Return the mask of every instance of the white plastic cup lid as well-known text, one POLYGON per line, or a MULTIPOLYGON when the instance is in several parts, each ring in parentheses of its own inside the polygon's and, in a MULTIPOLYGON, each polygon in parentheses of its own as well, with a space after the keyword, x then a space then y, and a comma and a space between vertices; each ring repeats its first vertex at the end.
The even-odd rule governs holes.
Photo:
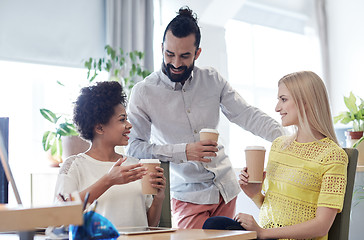
POLYGON ((140 163, 149 164, 159 164, 162 163, 158 160, 160 159, 142 159, 141 158, 140 163))
POLYGON ((202 132, 212 133, 219 134, 217 130, 216 129, 204 128, 200 130, 200 134, 202 132))
POLYGON ((250 150, 261 150, 266 151, 265 147, 261 146, 247 146, 245 149, 245 151, 250 150))

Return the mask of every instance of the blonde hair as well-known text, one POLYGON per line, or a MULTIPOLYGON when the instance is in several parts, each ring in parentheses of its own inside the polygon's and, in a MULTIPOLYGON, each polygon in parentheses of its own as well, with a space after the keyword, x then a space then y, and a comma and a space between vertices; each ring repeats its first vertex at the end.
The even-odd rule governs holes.
POLYGON ((314 135, 312 129, 319 132, 333 141, 338 144, 333 125, 330 107, 326 88, 321 78, 313 72, 309 71, 302 71, 289 74, 279 80, 278 85, 284 83, 291 94, 296 106, 298 110, 298 116, 299 124, 303 131, 308 132, 314 139, 318 140, 314 135))

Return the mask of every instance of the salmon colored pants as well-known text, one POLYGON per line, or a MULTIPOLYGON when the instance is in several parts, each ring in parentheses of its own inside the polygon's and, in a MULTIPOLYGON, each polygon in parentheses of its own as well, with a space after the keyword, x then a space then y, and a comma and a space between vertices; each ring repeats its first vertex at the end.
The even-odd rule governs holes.
POLYGON ((235 209, 237 196, 232 200, 226 204, 225 203, 221 195, 218 204, 196 204, 177 200, 173 198, 171 200, 171 205, 173 218, 176 223, 178 228, 187 229, 202 229, 203 224, 209 217, 216 216, 225 216, 231 218, 233 218, 235 214, 235 209))

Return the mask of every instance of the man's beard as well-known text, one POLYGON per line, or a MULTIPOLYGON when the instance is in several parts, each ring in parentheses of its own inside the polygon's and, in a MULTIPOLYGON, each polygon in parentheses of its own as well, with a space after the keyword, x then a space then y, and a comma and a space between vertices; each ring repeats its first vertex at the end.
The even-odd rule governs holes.
POLYGON ((178 68, 174 68, 172 64, 167 64, 166 66, 164 61, 163 60, 162 66, 162 70, 168 77, 172 82, 184 82, 189 78, 194 67, 194 61, 187 69, 187 66, 181 66, 178 68), (178 70, 184 70, 182 74, 175 74, 171 72, 171 68, 178 70))

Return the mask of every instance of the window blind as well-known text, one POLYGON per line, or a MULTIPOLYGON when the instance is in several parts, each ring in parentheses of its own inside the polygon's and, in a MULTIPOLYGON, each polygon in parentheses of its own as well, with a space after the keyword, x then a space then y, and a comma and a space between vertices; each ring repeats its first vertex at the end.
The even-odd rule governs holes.
POLYGON ((86 0, 64 0, 60 1, 54 0, 0 0, 0 59, 6 60, 10 60, 75 67, 82 67, 85 56, 101 57, 104 53, 105 37, 105 2, 101 0, 90 1, 86 0))

